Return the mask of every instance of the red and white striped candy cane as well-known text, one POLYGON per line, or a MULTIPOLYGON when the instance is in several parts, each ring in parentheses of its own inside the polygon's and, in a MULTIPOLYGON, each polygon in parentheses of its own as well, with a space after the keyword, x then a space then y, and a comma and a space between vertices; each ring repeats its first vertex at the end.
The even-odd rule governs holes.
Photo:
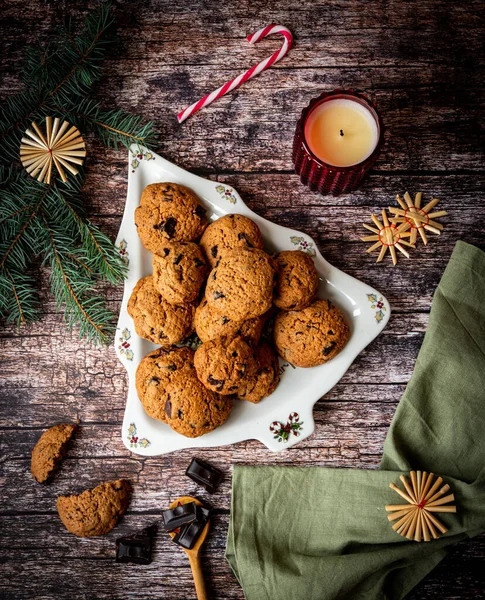
POLYGON ((219 98, 235 89, 248 80, 254 77, 277 62, 287 54, 291 47, 293 42, 293 37, 290 31, 284 26, 274 24, 263 28, 251 35, 247 36, 247 41, 252 45, 269 35, 280 33, 285 38, 282 47, 271 56, 257 64, 235 78, 180 112, 177 117, 180 124, 193 114, 219 98))

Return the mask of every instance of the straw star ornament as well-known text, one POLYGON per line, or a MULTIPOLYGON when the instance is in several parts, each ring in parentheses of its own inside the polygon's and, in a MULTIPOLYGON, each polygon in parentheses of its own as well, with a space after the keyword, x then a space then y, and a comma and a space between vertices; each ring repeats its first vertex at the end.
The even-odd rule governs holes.
POLYGON ((447 505, 455 499, 453 494, 444 495, 451 489, 448 483, 439 489, 443 482, 443 478, 439 477, 433 482, 435 475, 431 473, 410 471, 411 483, 401 474, 400 478, 406 491, 401 490, 398 486, 391 482, 389 486, 409 504, 387 505, 385 509, 393 514, 388 515, 388 521, 396 521, 392 528, 403 537, 419 542, 423 540, 427 542, 431 540, 431 536, 435 539, 439 539, 439 533, 444 534, 449 530, 436 518, 435 513, 456 513, 456 506, 447 505))
POLYGON ((371 213, 371 218, 376 227, 373 227, 364 223, 363 226, 374 234, 370 236, 360 237, 363 242, 376 242, 365 251, 369 253, 379 248, 381 248, 376 262, 381 262, 385 256, 388 249, 391 255, 393 265, 397 265, 397 258, 396 249, 400 251, 405 257, 409 258, 409 254, 403 246, 415 248, 414 244, 402 239, 405 237, 411 238, 411 232, 407 232, 408 227, 406 223, 397 226, 393 223, 390 223, 388 216, 385 209, 382 210, 382 223, 376 216, 371 213))
POLYGON ((50 184, 54 167, 64 183, 68 180, 64 169, 74 175, 80 173, 72 164, 82 165, 86 155, 85 144, 78 129, 65 121, 61 122, 59 118, 46 117, 45 134, 34 121, 32 125, 33 131, 27 128, 26 135, 21 139, 20 154, 21 162, 29 174, 40 182, 50 184))
POLYGON ((392 223, 399 224, 403 231, 411 230, 410 243, 415 244, 418 232, 425 246, 428 241, 426 234, 426 230, 439 236, 444 225, 432 220, 448 214, 445 210, 440 211, 430 212, 438 203, 439 199, 434 199, 421 209, 422 193, 420 192, 416 193, 414 203, 407 191, 404 195, 404 202, 398 194, 396 199, 401 208, 388 207, 389 211, 395 216, 390 219, 392 223))

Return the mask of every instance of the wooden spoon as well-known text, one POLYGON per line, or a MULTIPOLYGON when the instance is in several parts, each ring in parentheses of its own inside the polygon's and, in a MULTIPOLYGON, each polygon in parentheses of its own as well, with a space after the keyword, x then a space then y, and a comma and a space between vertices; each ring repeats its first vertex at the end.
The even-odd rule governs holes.
MULTIPOLYGON (((199 555, 200 548, 206 539, 209 531, 210 523, 210 518, 206 524, 201 534, 191 550, 183 548, 189 558, 196 590, 198 600, 208 600, 199 555)), ((176 498, 170 505, 170 510, 181 504, 195 502, 198 506, 202 505, 200 501, 195 498, 187 496, 176 498)), ((175 537, 176 533, 170 531, 169 535, 173 538, 175 537)))

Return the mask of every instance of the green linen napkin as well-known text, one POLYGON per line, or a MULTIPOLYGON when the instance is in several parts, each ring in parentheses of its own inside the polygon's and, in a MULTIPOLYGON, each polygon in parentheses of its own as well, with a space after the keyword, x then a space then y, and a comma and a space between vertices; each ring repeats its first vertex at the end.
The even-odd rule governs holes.
POLYGON ((226 556, 248 600, 266 600, 393 599, 402 599, 446 554, 450 545, 476 535, 485 529, 485 253, 459 241, 435 294, 428 327, 413 374, 399 405, 387 436, 380 471, 310 467, 234 467, 232 503, 226 556), (412 469, 426 470, 442 476, 454 494, 458 513, 436 515, 450 530, 438 540, 419 543, 407 540, 393 531, 384 505, 403 503, 389 487, 391 481, 400 484, 398 476, 412 469))

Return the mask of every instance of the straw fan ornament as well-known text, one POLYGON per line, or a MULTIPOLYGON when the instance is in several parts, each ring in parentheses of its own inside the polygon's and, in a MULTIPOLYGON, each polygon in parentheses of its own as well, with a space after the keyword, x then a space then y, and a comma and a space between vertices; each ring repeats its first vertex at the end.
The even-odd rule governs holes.
POLYGON ((456 513, 456 506, 448 505, 455 499, 453 494, 444 495, 451 489, 448 483, 439 489, 443 482, 443 478, 439 477, 434 481, 435 474, 419 471, 410 471, 411 485, 403 474, 400 478, 406 491, 401 490, 396 484, 390 482, 390 487, 405 500, 407 504, 386 505, 385 510, 392 513, 388 516, 388 521, 396 521, 392 528, 398 533, 409 540, 413 539, 418 542, 424 541, 428 542, 432 538, 439 539, 439 532, 444 535, 448 530, 434 514, 439 513, 456 513))
POLYGON ((61 122, 59 118, 46 117, 45 128, 45 134, 34 121, 31 129, 27 129, 20 145, 20 157, 22 164, 30 175, 40 182, 50 184, 54 167, 64 183, 67 179, 65 170, 74 175, 80 173, 72 164, 82 165, 86 153, 84 141, 78 129, 65 121, 61 122))
POLYGON ((398 194, 395 198, 402 209, 391 207, 387 209, 395 216, 389 220, 394 224, 405 225, 403 231, 411 230, 410 243, 415 244, 418 232, 425 246, 428 241, 426 234, 426 230, 440 236, 443 225, 433 220, 439 217, 449 214, 444 210, 440 211, 430 212, 438 203, 439 199, 433 199, 421 209, 422 192, 416 193, 414 203, 407 191, 404 195, 404 202, 398 194))
POLYGON ((390 222, 385 209, 382 209, 382 223, 375 215, 371 214, 371 218, 376 227, 365 224, 362 226, 373 233, 373 235, 362 237, 361 240, 367 242, 376 242, 365 251, 370 252, 380 248, 380 251, 376 262, 381 262, 385 256, 389 248, 393 264, 397 265, 397 258, 396 249, 409 259, 409 254, 403 246, 415 248, 415 245, 403 239, 405 237, 411 238, 411 232, 407 232, 408 227, 407 222, 398 226, 390 222))

